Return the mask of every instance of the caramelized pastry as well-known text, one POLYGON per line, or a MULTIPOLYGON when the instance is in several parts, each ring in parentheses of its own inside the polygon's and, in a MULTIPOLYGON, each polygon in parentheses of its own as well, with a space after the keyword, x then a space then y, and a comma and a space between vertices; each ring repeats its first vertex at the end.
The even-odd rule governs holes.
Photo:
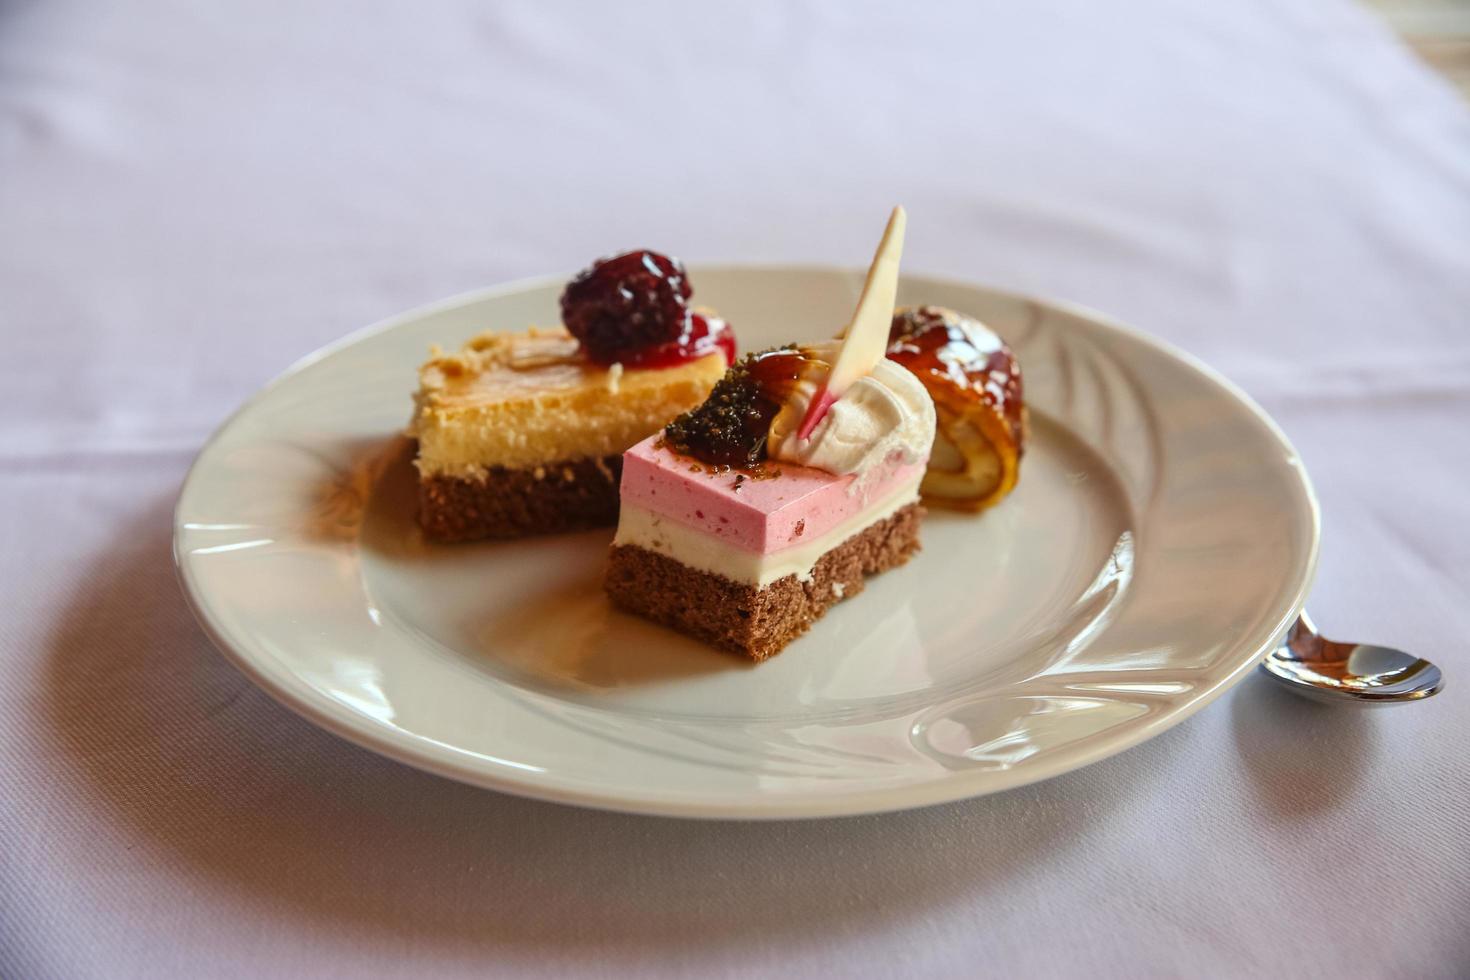
POLYGON ((921 380, 934 402, 937 414, 937 433, 921 489, 926 504, 976 512, 1001 501, 1015 487, 1027 429, 1020 368, 1007 344, 980 321, 943 307, 900 308, 893 317, 887 356, 910 370, 921 380))

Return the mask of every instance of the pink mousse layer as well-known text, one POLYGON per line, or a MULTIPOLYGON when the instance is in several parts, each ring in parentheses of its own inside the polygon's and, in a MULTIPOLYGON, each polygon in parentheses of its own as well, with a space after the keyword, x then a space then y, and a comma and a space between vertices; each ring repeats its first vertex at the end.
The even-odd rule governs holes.
POLYGON ((719 538, 736 547, 766 555, 824 533, 865 509, 872 502, 884 499, 904 481, 916 481, 924 464, 892 464, 886 472, 868 480, 863 492, 849 492, 856 476, 839 476, 803 466, 768 461, 764 466, 780 475, 770 479, 741 478, 738 472, 715 473, 691 458, 681 456, 660 445, 661 435, 656 433, 625 452, 620 489, 622 503, 633 505, 719 538))

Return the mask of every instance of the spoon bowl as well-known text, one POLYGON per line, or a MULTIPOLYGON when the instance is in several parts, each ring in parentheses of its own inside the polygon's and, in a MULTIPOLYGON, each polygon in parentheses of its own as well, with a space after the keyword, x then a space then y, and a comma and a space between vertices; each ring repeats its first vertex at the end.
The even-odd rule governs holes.
POLYGON ((1268 654, 1261 666, 1264 673, 1296 694, 1316 700, 1336 704, 1352 703, 1361 706, 1383 706, 1423 700, 1439 692, 1443 686, 1442 671, 1432 663, 1397 649, 1372 645, 1339 643, 1321 636, 1304 610, 1281 644, 1268 654))

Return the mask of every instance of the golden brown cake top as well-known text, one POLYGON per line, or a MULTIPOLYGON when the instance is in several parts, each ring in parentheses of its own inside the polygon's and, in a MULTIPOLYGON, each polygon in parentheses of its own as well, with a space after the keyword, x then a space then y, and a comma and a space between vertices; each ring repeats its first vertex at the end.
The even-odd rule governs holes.
POLYGON ((572 388, 600 381, 612 387, 622 372, 621 366, 604 367, 590 363, 583 355, 577 341, 563 328, 533 328, 521 334, 487 331, 472 338, 459 352, 448 353, 435 349, 420 370, 420 402, 437 409, 510 401, 552 390, 572 388))
POLYGON ((421 474, 479 478, 491 467, 527 467, 619 454, 676 416, 700 403, 727 367, 723 349, 668 367, 630 368, 592 364, 571 335, 561 329, 534 329, 519 333, 484 332, 454 354, 436 350, 421 368, 411 433, 420 443, 417 464, 421 474))

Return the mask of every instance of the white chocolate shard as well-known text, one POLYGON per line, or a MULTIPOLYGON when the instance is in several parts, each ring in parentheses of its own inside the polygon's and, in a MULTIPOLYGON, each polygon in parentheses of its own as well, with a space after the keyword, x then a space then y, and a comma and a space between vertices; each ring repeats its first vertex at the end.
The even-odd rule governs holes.
POLYGON ((870 373, 886 354, 887 343, 896 301, 900 260, 906 224, 906 211, 899 205, 893 210, 868 272, 853 318, 842 335, 843 343, 821 391, 812 401, 798 431, 798 437, 806 439, 829 409, 854 382, 870 373))

